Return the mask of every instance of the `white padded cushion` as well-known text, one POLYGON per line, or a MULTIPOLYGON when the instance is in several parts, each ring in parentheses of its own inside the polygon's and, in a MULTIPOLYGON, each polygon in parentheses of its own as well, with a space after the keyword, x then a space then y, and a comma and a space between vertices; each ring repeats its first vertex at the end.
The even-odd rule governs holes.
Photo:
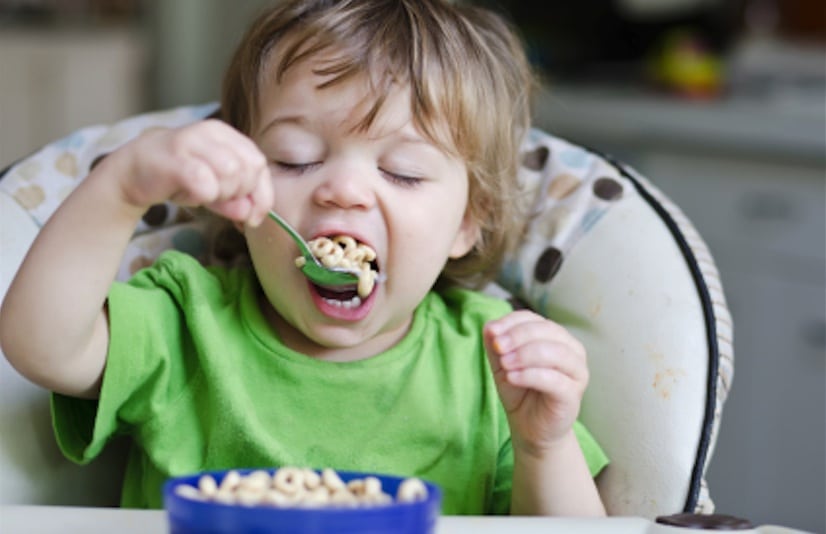
POLYGON ((612 462, 600 480, 601 492, 609 512, 616 515, 633 514, 653 517, 683 509, 697 452, 706 399, 707 362, 696 355, 705 355, 705 324, 694 284, 670 234, 636 195, 615 206, 567 258, 548 292, 547 315, 564 323, 588 348, 591 379, 583 404, 582 419, 603 446, 612 462))
POLYGON ((609 512, 614 515, 640 515, 651 518, 679 511, 714 511, 702 477, 716 438, 717 422, 732 371, 730 342, 724 346, 728 364, 720 365, 714 347, 730 339, 730 321, 712 258, 688 220, 655 187, 629 169, 622 170, 599 155, 536 130, 526 142, 525 151, 536 156, 520 176, 536 207, 523 244, 504 267, 498 283, 533 309, 568 327, 588 348, 591 380, 583 402, 581 418, 604 448, 612 462, 599 479, 600 490, 609 512), (690 268, 691 262, 701 265, 697 281, 690 268), (703 293, 711 284, 714 294, 710 301, 703 293))

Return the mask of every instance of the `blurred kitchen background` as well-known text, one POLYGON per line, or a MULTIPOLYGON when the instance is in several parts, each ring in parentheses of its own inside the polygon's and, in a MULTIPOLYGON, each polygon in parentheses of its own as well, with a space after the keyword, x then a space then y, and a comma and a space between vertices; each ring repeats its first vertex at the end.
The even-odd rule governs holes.
MULTIPOLYGON (((542 69, 545 89, 537 103, 536 123, 550 132, 619 157, 645 173, 687 213, 707 241, 718 263, 735 323, 735 379, 707 480, 719 512, 746 517, 756 524, 772 523, 824 533, 826 432, 826 215, 826 4, 821 0, 580 0, 572 2, 478 0, 507 12, 522 30, 533 60, 542 69)), ((44 144, 83 126, 112 121, 140 112, 216 100, 222 71, 243 28, 267 0, 0 0, 0 170, 44 144)))

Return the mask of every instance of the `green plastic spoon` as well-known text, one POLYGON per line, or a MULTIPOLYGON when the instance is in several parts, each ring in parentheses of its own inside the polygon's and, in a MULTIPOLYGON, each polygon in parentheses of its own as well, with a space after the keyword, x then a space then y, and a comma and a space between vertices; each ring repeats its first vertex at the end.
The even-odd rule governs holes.
POLYGON ((304 240, 289 224, 274 211, 270 210, 268 216, 275 221, 293 238, 305 260, 304 264, 300 269, 307 278, 314 283, 321 286, 351 286, 358 283, 358 278, 355 271, 337 268, 330 268, 323 266, 313 254, 304 240))

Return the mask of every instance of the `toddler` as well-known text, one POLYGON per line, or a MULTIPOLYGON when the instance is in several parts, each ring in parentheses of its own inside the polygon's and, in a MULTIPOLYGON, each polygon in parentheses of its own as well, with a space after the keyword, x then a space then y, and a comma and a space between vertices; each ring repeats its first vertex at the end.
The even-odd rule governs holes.
POLYGON ((9 289, 0 314, 0 341, 8 360, 25 377, 53 391, 52 407, 56 436, 63 452, 77 462, 91 461, 114 435, 129 434, 133 443, 121 498, 125 507, 162 507, 161 486, 167 477, 205 470, 292 465, 417 476, 442 486, 444 514, 604 515, 593 478, 607 461, 599 446, 576 419, 588 380, 585 349, 564 328, 529 311, 512 311, 505 302, 474 291, 490 281, 523 228, 516 183, 519 144, 528 127, 531 76, 521 45, 503 19, 487 10, 435 0, 293 0, 280 2, 252 25, 232 59, 223 87, 220 120, 207 120, 177 129, 148 131, 101 161, 62 204, 40 232, 9 289), (249 266, 201 266, 191 257, 171 250, 126 283, 112 282, 137 223, 148 207, 168 201, 206 209, 237 226, 249 249, 249 266), (307 239, 345 236, 376 251, 371 266, 380 276, 370 293, 312 285, 296 266, 297 247, 277 224, 265 217, 273 208, 307 239))

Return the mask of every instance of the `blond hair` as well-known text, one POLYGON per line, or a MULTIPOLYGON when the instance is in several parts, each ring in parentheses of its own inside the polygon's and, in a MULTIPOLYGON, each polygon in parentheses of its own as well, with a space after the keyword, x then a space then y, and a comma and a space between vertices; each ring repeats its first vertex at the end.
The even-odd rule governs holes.
POLYGON ((239 46, 225 75, 221 103, 222 119, 249 135, 255 126, 262 76, 276 76, 277 81, 294 65, 321 52, 335 50, 336 61, 319 73, 327 76, 322 87, 328 87, 355 76, 365 75, 372 85, 375 103, 357 127, 367 130, 380 109, 391 85, 407 84, 411 91, 411 111, 415 125, 432 143, 464 160, 468 169, 470 214, 481 229, 474 249, 462 258, 448 261, 442 274, 443 281, 478 287, 496 276, 505 253, 521 232, 523 218, 516 200, 519 146, 528 129, 533 78, 521 43, 507 21, 490 11, 476 7, 450 4, 439 0, 289 0, 278 4, 254 21, 239 46))

